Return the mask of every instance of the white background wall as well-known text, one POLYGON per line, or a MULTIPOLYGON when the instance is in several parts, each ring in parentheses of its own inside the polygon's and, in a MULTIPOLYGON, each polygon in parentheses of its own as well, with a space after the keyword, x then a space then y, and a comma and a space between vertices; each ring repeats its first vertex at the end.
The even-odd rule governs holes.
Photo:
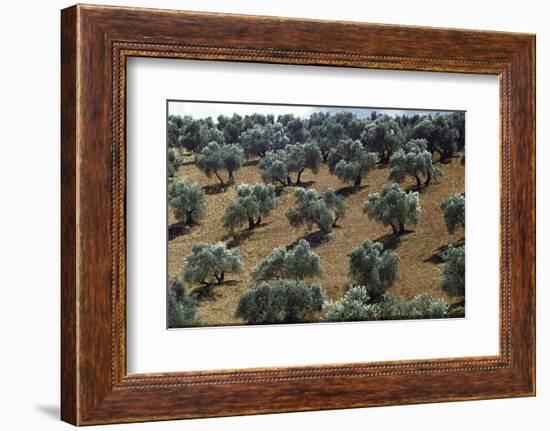
MULTIPOLYGON (((0 312, 2 341, 0 351, 0 427, 7 430, 34 429, 47 430, 70 429, 58 420, 59 398, 59 118, 59 10, 71 4, 65 0, 3 2, 0 20, 2 62, 0 66, 0 221, 0 312)), ((550 183, 550 170, 543 171, 550 159, 549 149, 544 144, 549 138, 550 128, 544 120, 550 117, 549 76, 550 31, 545 2, 532 0, 487 2, 464 0, 451 2, 394 0, 390 2, 277 0, 252 1, 238 0, 120 1, 101 1, 107 4, 359 21, 527 32, 537 33, 538 201, 538 396, 533 398, 273 415, 99 427, 104 429, 167 430, 172 429, 195 430, 359 429, 456 430, 487 428, 502 430, 546 430, 550 422, 549 319, 544 313, 550 305, 549 295, 544 292, 550 276, 544 265, 548 258, 550 231, 542 222, 550 216, 550 196, 546 190, 550 183)))

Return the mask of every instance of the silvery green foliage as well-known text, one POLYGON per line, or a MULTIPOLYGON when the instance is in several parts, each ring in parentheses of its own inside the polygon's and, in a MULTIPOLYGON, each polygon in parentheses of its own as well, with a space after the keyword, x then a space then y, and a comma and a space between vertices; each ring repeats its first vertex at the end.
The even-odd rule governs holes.
POLYGON ((264 157, 269 150, 283 149, 289 144, 289 139, 283 126, 279 123, 273 124, 265 122, 264 124, 257 123, 251 128, 245 131, 241 135, 241 144, 247 156, 257 156, 264 157))
POLYGON ((365 143, 368 150, 374 152, 378 153, 380 161, 387 164, 392 154, 403 146, 405 142, 405 137, 400 128, 398 123, 394 119, 387 115, 382 115, 377 117, 374 121, 368 124, 361 136, 361 140, 365 143))
POLYGON ((343 217, 345 213, 345 204, 343 199, 335 194, 332 189, 327 189, 324 194, 320 196, 315 189, 309 189, 297 188, 295 192, 296 203, 296 207, 288 209, 285 214, 291 225, 297 227, 305 223, 310 230, 313 225, 317 225, 322 232, 329 233, 334 228, 339 217, 343 217))
POLYGON ((377 302, 382 296, 386 289, 390 287, 396 279, 400 260, 397 254, 391 250, 384 250, 383 245, 378 242, 367 240, 360 245, 352 249, 349 255, 349 274, 351 279, 366 288, 373 301, 377 302))
POLYGON ((310 169, 313 173, 317 174, 321 166, 322 156, 318 147, 314 142, 310 142, 303 144, 292 144, 287 146, 285 150, 288 155, 288 173, 296 172, 297 176, 296 183, 301 184, 301 175, 306 169, 310 169))
POLYGON ((175 218, 180 222, 184 224, 193 224, 198 222, 205 216, 204 197, 204 191, 196 184, 191 184, 189 185, 182 181, 177 181, 170 184, 168 189, 169 203, 173 210, 175 218))
POLYGON ((375 167, 376 161, 376 155, 367 151, 360 141, 347 138, 340 140, 337 146, 332 148, 328 156, 327 162, 331 173, 336 175, 339 179, 345 182, 352 182, 354 186, 359 186, 364 176, 375 167))
POLYGON ((311 250, 309 242, 302 239, 292 249, 288 250, 283 246, 276 248, 269 253, 268 256, 251 269, 251 273, 252 277, 257 280, 280 279, 302 279, 321 275, 320 257, 311 250))
POLYGON ((215 142, 211 142, 203 148, 196 158, 196 165, 209 177, 213 174, 217 177, 221 184, 225 185, 219 174, 220 171, 224 170, 228 172, 229 179, 230 183, 234 180, 233 176, 234 172, 241 168, 244 161, 244 152, 239 146, 234 144, 224 145, 220 145, 215 142))
POLYGON ((330 113, 322 112, 314 112, 309 119, 309 130, 311 137, 317 144, 321 152, 324 161, 326 162, 331 149, 337 146, 339 141, 344 137, 344 129, 342 125, 338 123, 330 113))
POLYGON ((363 210, 370 218, 392 227, 394 235, 402 234, 405 229, 404 224, 416 224, 420 215, 421 211, 418 192, 403 192, 396 183, 385 184, 380 192, 369 194, 363 206, 363 210))
POLYGON ((402 319, 425 318, 442 318, 446 316, 448 311, 449 306, 443 299, 437 299, 426 293, 415 296, 412 300, 399 299, 394 295, 390 293, 385 293, 381 301, 378 306, 378 319, 402 319))
POLYGON ((241 134, 241 144, 247 156, 257 156, 264 157, 267 151, 271 149, 270 143, 269 128, 256 123, 252 128, 247 130, 241 134))
POLYGON ((455 247, 450 244, 445 257, 445 262, 443 266, 443 288, 448 294, 452 295, 463 296, 465 293, 465 250, 463 246, 455 247))
POLYGON ((427 150, 432 154, 436 152, 440 154, 440 161, 444 161, 453 155, 457 148, 457 143, 461 139, 459 130, 455 126, 454 120, 447 116, 438 114, 434 117, 425 117, 414 126, 411 134, 411 138, 420 139, 425 139, 427 142, 427 150))
POLYGON ((185 285, 179 278, 171 281, 168 289, 167 318, 169 328, 177 328, 195 326, 199 324, 196 314, 197 306, 195 301, 188 293, 185 285))
POLYGON ((237 187, 237 197, 229 205, 226 209, 222 217, 222 221, 224 226, 232 231, 237 227, 248 222, 249 229, 253 229, 261 223, 261 217, 267 214, 277 206, 277 198, 275 194, 275 187, 272 185, 267 185, 260 183, 252 185, 246 184, 242 184, 237 187))
POLYGON ((370 302, 370 298, 368 290, 365 286, 351 286, 342 298, 338 300, 326 302, 323 308, 324 312, 323 320, 330 322, 361 321, 376 320, 378 313, 378 305, 370 302))
POLYGON ((167 174, 169 178, 172 178, 175 174, 183 162, 183 157, 177 155, 174 149, 170 148, 168 151, 168 155, 167 174))
POLYGON ((282 149, 280 150, 268 151, 265 156, 260 160, 259 167, 261 171, 262 178, 265 182, 269 182, 273 183, 277 182, 284 186, 288 186, 290 181, 289 174, 289 168, 290 162, 288 153, 282 149))
POLYGON ((193 245, 191 251, 184 259, 184 281, 191 283, 211 284, 213 278, 217 284, 221 284, 224 280, 227 273, 239 273, 243 270, 240 255, 238 249, 228 249, 224 243, 220 242, 215 244, 199 243, 193 245))
POLYGON ((425 139, 415 139, 409 141, 404 148, 398 150, 390 157, 390 168, 389 179, 399 182, 403 181, 408 176, 413 176, 416 180, 416 185, 419 186, 422 184, 420 176, 425 177, 425 184, 429 184, 432 178, 442 175, 439 167, 433 164, 432 160, 432 156, 427 150, 427 144, 425 139))
POLYGON ((456 230, 457 226, 465 227, 465 197, 463 193, 459 193, 447 198, 442 202, 441 207, 448 232, 452 234, 456 230))
POLYGON ((240 317, 250 324, 263 324, 309 322, 315 320, 315 314, 323 308, 324 296, 319 285, 315 284, 307 285, 301 280, 268 280, 260 283, 250 288, 241 295, 235 316, 240 317))

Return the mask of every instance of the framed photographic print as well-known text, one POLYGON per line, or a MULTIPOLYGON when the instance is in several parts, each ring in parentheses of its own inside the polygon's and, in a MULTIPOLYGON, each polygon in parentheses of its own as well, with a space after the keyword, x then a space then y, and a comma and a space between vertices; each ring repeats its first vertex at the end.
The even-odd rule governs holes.
POLYGON ((79 5, 62 12, 62 420, 79 425, 525 396, 535 394, 535 40, 534 35, 79 5))

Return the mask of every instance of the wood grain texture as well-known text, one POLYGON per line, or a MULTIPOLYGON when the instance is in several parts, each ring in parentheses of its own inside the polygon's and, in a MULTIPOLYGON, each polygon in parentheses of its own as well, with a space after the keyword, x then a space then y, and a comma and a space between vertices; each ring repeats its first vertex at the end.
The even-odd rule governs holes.
POLYGON ((75 6, 62 12, 62 419, 76 425, 197 417, 281 412, 533 395, 535 390, 535 188, 534 98, 535 40, 533 35, 276 18, 93 6, 75 6), (126 60, 130 56, 316 65, 494 74, 500 76, 501 134, 501 349, 498 357, 468 358, 280 368, 126 375, 125 339, 125 138, 126 60))

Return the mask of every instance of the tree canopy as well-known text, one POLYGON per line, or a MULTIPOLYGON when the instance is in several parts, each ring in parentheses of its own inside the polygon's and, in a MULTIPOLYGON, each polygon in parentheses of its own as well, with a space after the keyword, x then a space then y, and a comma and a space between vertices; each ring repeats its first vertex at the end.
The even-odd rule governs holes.
POLYGON ((288 209, 285 214, 291 225, 296 227, 305 223, 310 230, 316 224, 323 233, 329 233, 336 226, 337 220, 345 215, 346 208, 344 200, 331 189, 327 189, 323 195, 319 195, 315 189, 309 189, 297 188, 294 194, 296 201, 296 207, 288 209))
POLYGON ((372 152, 377 152, 381 163, 388 163, 392 154, 403 146, 405 142, 405 137, 401 130, 398 123, 391 117, 387 115, 381 115, 367 125, 361 136, 361 140, 365 143, 368 150, 372 152))
POLYGON ((210 280, 214 279, 217 284, 221 284, 224 280, 227 273, 239 273, 243 270, 240 255, 238 249, 230 249, 222 242, 214 244, 202 243, 197 243, 193 245, 191 251, 184 259, 184 280, 190 283, 211 284, 210 280))
POLYGON ((443 267, 443 282, 442 286, 444 291, 451 295, 459 295, 463 296, 465 292, 465 250, 463 246, 457 247, 450 245, 447 250, 443 267))
POLYGON ((238 170, 242 167, 244 160, 244 153, 241 147, 234 144, 224 145, 220 145, 215 142, 211 142, 203 148, 196 158, 196 164, 209 178, 213 173, 218 179, 223 187, 225 184, 219 173, 224 170, 228 173, 229 181, 234 182, 234 172, 238 170))
POLYGON ((261 222, 261 217, 267 214, 277 206, 277 199, 274 186, 258 183, 253 185, 246 184, 242 184, 237 187, 237 196, 229 205, 226 209, 222 217, 222 221, 225 227, 232 231, 237 227, 248 222, 248 229, 255 229, 261 222))
POLYGON ((394 181, 401 182, 409 175, 415 178, 417 187, 421 187, 421 174, 425 179, 425 185, 429 184, 433 177, 441 175, 439 168, 432 162, 432 156, 427 150, 427 144, 425 139, 413 139, 408 142, 405 147, 396 151, 390 158, 390 168, 389 179, 394 181))
POLYGON ((349 274, 351 279, 358 284, 365 286, 369 295, 375 302, 379 301, 386 289, 392 285, 396 278, 400 260, 397 254, 391 250, 385 250, 382 244, 378 242, 367 240, 360 245, 352 249, 349 255, 349 274))
POLYGON ((374 153, 369 153, 358 140, 353 141, 347 138, 340 141, 337 146, 331 149, 328 158, 327 162, 331 173, 336 175, 339 179, 345 182, 352 182, 355 187, 360 185, 365 175, 375 167, 376 161, 376 157, 374 153))
POLYGON ((316 314, 321 310, 324 302, 324 296, 319 285, 315 284, 308 285, 302 280, 271 280, 261 282, 246 291, 241 295, 235 315, 244 319, 249 324, 263 324, 309 322, 314 320, 316 314))
POLYGON ((191 184, 189 185, 182 181, 178 181, 169 185, 168 192, 170 206, 172 207, 176 219, 183 224, 194 224, 200 221, 205 216, 204 195, 204 191, 196 184, 191 184))
POLYGON ((302 239, 290 250, 283 246, 274 249, 260 262, 252 269, 251 274, 255 280, 282 279, 302 279, 321 275, 320 257, 311 250, 309 242, 302 239))
POLYGON ((454 233, 458 225, 459 226, 465 229, 465 197, 463 193, 459 193, 454 195, 447 198, 442 202, 441 207, 446 226, 450 234, 454 233))
POLYGON ((173 279, 169 284, 167 298, 167 322, 168 328, 177 328, 195 326, 199 324, 199 321, 196 315, 197 307, 195 300, 189 295, 185 285, 180 279, 173 279))
POLYGON ((397 184, 392 183, 384 185, 381 191, 369 195, 363 206, 363 210, 370 218, 392 227, 393 234, 398 235, 404 233, 405 229, 404 224, 416 224, 420 215, 421 211, 418 192, 403 192, 397 184))

